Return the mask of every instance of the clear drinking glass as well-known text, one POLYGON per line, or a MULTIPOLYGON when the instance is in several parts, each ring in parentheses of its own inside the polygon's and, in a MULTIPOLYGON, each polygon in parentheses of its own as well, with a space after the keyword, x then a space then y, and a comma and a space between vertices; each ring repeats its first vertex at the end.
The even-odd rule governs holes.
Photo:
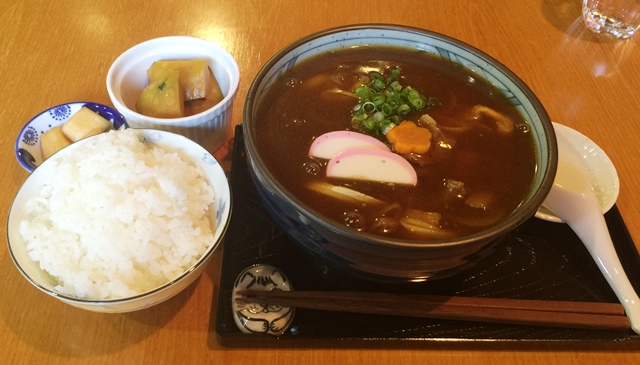
POLYGON ((602 33, 611 35, 617 38, 625 39, 631 37, 640 27, 640 0, 583 0, 582 12, 584 21, 588 28, 597 33, 602 33))

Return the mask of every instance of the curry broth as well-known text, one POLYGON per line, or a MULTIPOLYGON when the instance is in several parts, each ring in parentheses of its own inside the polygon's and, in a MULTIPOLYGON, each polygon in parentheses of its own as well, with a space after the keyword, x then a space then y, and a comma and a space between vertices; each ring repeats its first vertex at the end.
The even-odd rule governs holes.
MULTIPOLYGON (((427 53, 405 49, 378 47, 360 47, 337 51, 301 62, 279 78, 267 92, 257 110, 255 128, 257 147, 267 166, 280 183, 294 195, 320 213, 358 229, 368 231, 380 214, 380 207, 348 204, 311 190, 306 186, 310 181, 318 179, 326 180, 335 185, 346 186, 390 203, 398 203, 402 207, 442 213, 440 225, 460 236, 476 232, 510 214, 523 200, 531 186, 536 167, 536 160, 533 138, 523 117, 502 93, 481 77, 465 68, 427 53), (406 186, 373 182, 326 179, 325 174, 326 161, 312 159, 307 153, 314 138, 326 132, 351 129, 351 113, 358 100, 351 96, 326 90, 352 91, 365 71, 376 70, 380 72, 400 65, 402 72, 401 84, 421 91, 425 96, 438 98, 439 106, 408 115, 403 119, 417 121, 424 112, 434 118, 445 134, 456 141, 449 157, 442 161, 430 163, 423 167, 415 166, 420 180, 416 186, 406 186), (476 126, 463 133, 456 132, 469 122, 468 112, 475 105, 487 106, 509 117, 515 124, 514 132, 507 136, 492 132, 487 126, 476 126), (463 181, 467 195, 481 196, 488 203, 479 208, 451 200, 451 196, 445 192, 444 181, 449 180, 463 181)), ((376 233, 408 239, 422 239, 403 229, 396 229, 392 232, 376 233)))

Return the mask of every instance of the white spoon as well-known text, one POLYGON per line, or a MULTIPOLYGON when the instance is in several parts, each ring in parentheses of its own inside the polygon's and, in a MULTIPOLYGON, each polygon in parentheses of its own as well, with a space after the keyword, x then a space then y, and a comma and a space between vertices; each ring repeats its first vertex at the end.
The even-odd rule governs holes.
POLYGON ((614 248, 598 199, 588 176, 586 163, 580 154, 562 134, 557 134, 559 154, 558 168, 553 187, 543 203, 545 207, 552 211, 571 227, 581 240, 588 250, 602 273, 622 304, 631 323, 631 328, 640 335, 640 300, 624 271, 614 248))

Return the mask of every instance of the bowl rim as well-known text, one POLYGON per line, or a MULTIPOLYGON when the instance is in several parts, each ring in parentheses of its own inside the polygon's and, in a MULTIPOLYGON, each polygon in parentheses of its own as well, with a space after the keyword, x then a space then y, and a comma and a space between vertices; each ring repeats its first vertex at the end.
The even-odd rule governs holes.
MULTIPOLYGON (((16 203, 16 198, 33 173, 21 184, 9 208, 6 224, 6 236, 8 251, 12 261, 23 277, 38 289, 47 294, 60 299, 71 304, 75 304, 93 306, 105 306, 126 303, 153 296, 153 295, 166 290, 178 282, 182 281, 193 272, 199 269, 204 265, 208 264, 208 260, 214 253, 221 244, 230 224, 232 214, 233 196, 228 179, 226 185, 229 196, 228 208, 228 212, 218 231, 213 233, 217 237, 197 261, 181 274, 175 278, 157 287, 135 295, 123 298, 103 299, 91 299, 81 298, 71 295, 57 292, 47 288, 33 278, 23 269, 15 255, 12 245, 23 243, 21 242, 12 244, 10 237, 10 223, 13 210, 16 203)), ((217 163, 218 168, 221 168, 220 164, 211 153, 195 142, 179 134, 167 131, 149 128, 131 128, 140 133, 152 132, 166 135, 170 135, 208 153, 217 163)), ((97 136, 95 135, 84 139, 66 147, 64 149, 70 151, 97 136)), ((46 160, 41 164, 49 164, 56 160, 56 158, 46 160)))
POLYGON ((114 119, 111 123, 115 129, 119 129, 123 128, 125 129, 129 128, 129 125, 122 113, 112 106, 92 101, 70 101, 72 102, 61 103, 43 110, 36 115, 30 118, 23 126, 18 133, 14 145, 14 151, 16 159, 21 166, 31 174, 35 169, 21 158, 22 154, 29 153, 20 146, 22 136, 26 129, 30 126, 32 122, 39 118, 44 114, 54 109, 71 105, 82 104, 82 107, 88 104, 104 108, 114 115, 114 119), (117 121, 121 125, 115 126, 117 121))
MULTIPOLYGON (((545 138, 539 142, 548 145, 547 170, 540 172, 543 178, 537 190, 532 192, 532 198, 519 206, 505 219, 499 223, 479 232, 451 239, 415 240, 391 238, 366 232, 359 232, 330 219, 309 206, 283 187, 266 166, 261 156, 254 154, 251 157, 272 183, 271 187, 282 196, 309 220, 335 234, 339 234, 357 243, 361 249, 372 246, 389 249, 394 247, 406 250, 420 251, 425 248, 441 248, 466 245, 481 240, 495 239, 511 231, 533 216, 546 197, 552 186, 556 171, 558 155, 556 137, 550 117, 541 102, 525 82, 501 62, 477 48, 465 42, 441 33, 416 27, 389 23, 363 23, 333 27, 315 32, 298 39, 282 48, 264 64, 254 78, 248 90, 243 112, 243 127, 247 151, 257 151, 252 131, 248 129, 252 123, 247 121, 251 119, 255 96, 261 82, 282 57, 311 41, 323 37, 341 33, 365 30, 383 30, 407 32, 441 40, 467 50, 498 69, 514 83, 536 110, 545 138)), ((539 169, 544 156, 538 156, 537 168, 539 169)))
POLYGON ((106 80, 107 92, 114 106, 118 111, 125 110, 137 118, 143 119, 148 123, 154 123, 158 125, 171 126, 178 125, 182 122, 195 120, 204 115, 214 113, 219 110, 230 104, 235 98, 239 89, 240 76, 240 72, 238 64, 234 57, 228 50, 216 43, 202 38, 190 36, 166 36, 149 39, 134 45, 127 49, 116 58, 108 69, 106 80), (180 41, 186 42, 199 43, 213 49, 230 63, 231 69, 225 68, 228 72, 230 76, 230 85, 229 90, 221 101, 212 107, 196 114, 172 119, 152 117, 141 114, 127 106, 116 97, 115 88, 116 88, 114 75, 117 69, 124 65, 128 57, 139 49, 151 46, 163 45, 167 41, 179 42, 180 41))

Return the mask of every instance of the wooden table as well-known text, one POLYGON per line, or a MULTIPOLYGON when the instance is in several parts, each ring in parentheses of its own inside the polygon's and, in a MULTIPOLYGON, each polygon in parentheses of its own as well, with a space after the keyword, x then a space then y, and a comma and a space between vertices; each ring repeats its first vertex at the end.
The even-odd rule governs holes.
MULTIPOLYGON (((640 35, 625 41, 614 41, 587 31, 580 20, 580 0, 499 1, 373 1, 233 0, 201 1, 71 0, 63 1, 31 0, 15 1, 3 0, 0 13, 0 71, 3 85, 0 89, 1 161, 0 220, 5 221, 14 195, 29 174, 14 160, 13 143, 24 123, 47 107, 70 101, 92 101, 110 104, 105 85, 106 74, 113 60, 126 49, 144 40, 167 35, 190 35, 214 41, 227 48, 237 58, 241 71, 241 86, 234 106, 233 123, 240 124, 244 101, 251 80, 272 54, 301 36, 333 26, 369 22, 397 23, 429 29, 458 38, 490 54, 518 74, 538 95, 553 120, 579 130, 600 145, 614 161, 622 184, 618 206, 636 245, 640 244, 640 127, 640 97, 640 35)), ((17 272, 4 245, 0 250, 0 352, 4 363, 54 364, 59 363, 123 364, 204 363, 281 364, 286 363, 423 363, 458 364, 469 360, 475 364, 581 364, 590 363, 629 364, 640 361, 638 352, 558 351, 540 346, 527 351, 362 349, 262 349, 250 351, 220 347, 210 329, 212 299, 218 296, 221 250, 201 278, 185 292, 154 308, 127 314, 99 314, 73 308, 36 290, 17 272)), ((228 168, 230 164, 227 146, 214 153, 228 168)), ((2 224, 2 236, 6 236, 6 224, 2 224)))

